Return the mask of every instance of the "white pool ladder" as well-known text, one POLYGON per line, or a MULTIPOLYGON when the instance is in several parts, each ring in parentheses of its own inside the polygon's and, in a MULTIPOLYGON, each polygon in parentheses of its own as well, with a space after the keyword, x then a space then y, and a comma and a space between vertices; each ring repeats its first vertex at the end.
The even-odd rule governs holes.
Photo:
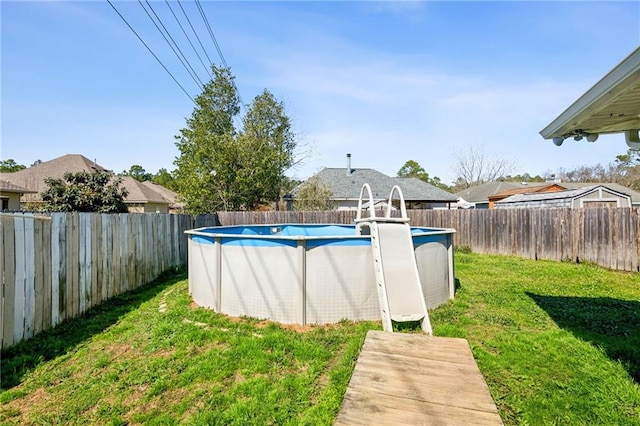
POLYGON ((356 221, 356 231, 358 235, 366 235, 370 233, 374 260, 376 281, 384 331, 393 332, 393 322, 420 321, 424 332, 431 335, 432 331, 415 257, 412 236, 402 191, 397 185, 393 187, 389 196, 387 209, 385 217, 376 217, 374 202, 370 186, 365 183, 360 192, 356 221), (395 191, 399 196, 400 200, 401 218, 391 218, 392 200, 395 191), (361 218, 363 196, 366 189, 369 199, 369 218, 361 218))

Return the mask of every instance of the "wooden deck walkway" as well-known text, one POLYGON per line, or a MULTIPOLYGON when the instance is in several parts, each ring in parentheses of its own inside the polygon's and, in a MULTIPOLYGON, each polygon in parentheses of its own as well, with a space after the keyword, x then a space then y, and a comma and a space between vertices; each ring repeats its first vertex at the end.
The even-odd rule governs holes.
POLYGON ((487 385, 476 364, 467 341, 463 339, 436 337, 422 335, 369 331, 356 365, 335 425, 503 425, 496 406, 490 395, 487 385))

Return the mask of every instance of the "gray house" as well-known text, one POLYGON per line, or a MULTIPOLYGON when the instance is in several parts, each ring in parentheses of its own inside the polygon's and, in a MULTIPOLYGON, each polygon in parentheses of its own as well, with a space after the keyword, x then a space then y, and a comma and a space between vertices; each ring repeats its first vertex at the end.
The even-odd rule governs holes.
MULTIPOLYGON (((332 199, 336 204, 338 210, 352 210, 357 209, 358 201, 362 186, 366 183, 370 185, 375 205, 379 206, 382 200, 387 201, 392 188, 397 185, 402 189, 407 209, 447 209, 458 200, 456 196, 441 189, 415 178, 404 178, 392 177, 370 168, 355 169, 348 167, 346 168, 324 168, 309 179, 316 179, 321 183, 329 186, 333 193, 332 199)), ((304 183, 294 188, 292 192, 284 197, 287 210, 292 210, 298 191, 304 183)), ((364 202, 369 202, 368 198, 365 196, 364 202)))
POLYGON ((596 186, 584 187, 576 189, 562 191, 539 193, 516 194, 496 202, 494 207, 499 209, 510 208, 550 208, 554 207, 573 208, 606 207, 632 207, 630 195, 618 192, 601 185, 596 186))

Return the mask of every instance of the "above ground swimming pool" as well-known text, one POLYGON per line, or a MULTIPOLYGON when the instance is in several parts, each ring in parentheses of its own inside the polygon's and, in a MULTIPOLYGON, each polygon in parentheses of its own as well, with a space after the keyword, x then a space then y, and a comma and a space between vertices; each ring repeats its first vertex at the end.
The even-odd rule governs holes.
MULTIPOLYGON (((226 226, 202 228, 186 231, 188 235, 188 260, 189 291, 197 305, 233 316, 245 316, 270 320, 287 324, 318 324, 335 323, 344 319, 355 320, 381 320, 370 235, 356 235, 356 226, 332 224, 319 225, 279 224, 252 226, 226 226)), ((412 227, 411 231, 416 261, 427 308, 436 308, 454 297, 453 246, 454 230, 412 227)))

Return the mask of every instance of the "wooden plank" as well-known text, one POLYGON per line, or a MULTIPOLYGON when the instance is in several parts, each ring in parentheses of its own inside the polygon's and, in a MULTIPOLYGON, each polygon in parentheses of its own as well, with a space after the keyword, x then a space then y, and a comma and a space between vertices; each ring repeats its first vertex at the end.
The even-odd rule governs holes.
POLYGON ((4 295, 5 291, 5 275, 6 277, 4 256, 3 254, 6 250, 4 242, 3 227, 4 229, 4 216, 0 214, 0 351, 3 347, 4 343, 4 309, 5 299, 4 295))
POLYGON ((118 294, 121 294, 127 291, 128 287, 128 279, 127 275, 128 269, 129 245, 128 240, 128 214, 119 214, 120 222, 120 257, 121 261, 120 266, 120 284, 118 294))
POLYGON ((99 277, 101 277, 101 269, 102 263, 99 256, 100 252, 102 236, 101 229, 101 214, 92 214, 90 220, 92 232, 91 251, 91 274, 90 278, 91 286, 91 306, 95 306, 101 303, 101 285, 102 283, 99 277))
POLYGON ((52 220, 47 221, 38 221, 43 223, 42 234, 42 246, 43 266, 42 270, 43 278, 43 302, 42 323, 43 331, 52 327, 51 317, 52 299, 52 271, 51 238, 51 234, 52 220))
POLYGON ((392 426, 399 425, 502 425, 500 417, 496 414, 473 410, 452 407, 426 401, 412 401, 408 399, 391 395, 386 395, 383 402, 374 394, 349 389, 345 396, 342 409, 333 425, 377 425, 381 426, 388 425, 392 426), (344 407, 352 408, 344 411, 344 407))
POLYGON ((478 369, 467 342, 462 339, 453 339, 375 331, 369 331, 344 398, 343 404, 335 424, 375 424, 379 425, 426 424, 502 424, 483 377, 478 369))
POLYGON ((153 279, 153 272, 150 264, 153 260, 152 256, 154 248, 156 248, 162 243, 154 234, 149 231, 153 229, 153 224, 157 221, 158 214, 147 214, 142 219, 140 223, 140 228, 141 232, 137 241, 137 249, 139 253, 141 268, 141 272, 138 281, 138 286, 151 282, 153 279))
POLYGON ((121 247, 120 240, 121 242, 120 221, 120 215, 114 215, 111 217, 112 223, 112 231, 113 269, 112 267, 113 275, 113 280, 110 289, 110 297, 119 294, 120 283, 121 277, 120 278, 121 264, 121 247))
POLYGON ((77 314, 77 284, 76 286, 78 264, 77 241, 77 235, 76 237, 77 227, 75 220, 78 214, 72 213, 68 213, 66 220, 66 278, 65 319, 74 318, 77 314))
POLYGON ((65 315, 60 316, 60 296, 61 266, 65 264, 62 255, 66 250, 60 248, 62 243, 61 239, 65 232, 63 228, 65 222, 64 215, 60 213, 53 213, 51 217, 51 290, 51 323, 54 328, 59 322, 61 317, 65 315))
POLYGON ((135 288, 136 284, 135 272, 136 268, 135 255, 135 234, 136 230, 134 226, 136 213, 128 215, 127 227, 128 245, 129 251, 127 259, 127 268, 126 272, 127 280, 127 292, 135 288))
POLYGON ((80 215, 84 217, 82 225, 82 229, 84 229, 85 237, 79 241, 84 247, 84 263, 85 267, 80 271, 83 277, 82 291, 81 295, 84 300, 84 306, 83 313, 91 308, 91 301, 92 297, 91 293, 92 289, 91 281, 92 271, 92 260, 91 256, 92 252, 91 248, 93 239, 91 223, 91 213, 85 213, 80 215))
POLYGON ((24 226, 25 236, 25 257, 24 261, 25 269, 25 306, 24 339, 28 339, 34 336, 35 294, 35 249, 34 244, 35 240, 34 229, 34 224, 35 220, 32 213, 25 214, 24 226))
POLYGON ((2 222, 3 253, 0 254, 3 258, 3 265, 2 276, 4 287, 4 301, 2 321, 2 347, 5 348, 14 345, 14 322, 15 300, 15 289, 16 285, 15 278, 15 255, 16 251, 15 238, 15 223, 13 217, 9 217, 2 215, 2 222))
POLYGON ((43 220, 35 220, 33 224, 34 226, 34 302, 33 331, 34 335, 42 331, 43 329, 44 305, 44 256, 45 258, 43 239, 43 228, 45 224, 43 220))
POLYGON ((13 337, 14 343, 18 343, 24 338, 25 296, 26 257, 25 254, 25 221, 23 217, 14 217, 15 233, 15 287, 14 302, 13 337))
POLYGON ((111 224, 110 219, 112 216, 104 213, 101 217, 101 231, 102 237, 101 242, 100 257, 102 261, 101 276, 102 287, 101 296, 101 300, 104 301, 108 299, 112 273, 112 262, 111 260, 112 254, 110 249, 111 245, 110 234, 111 224))
POLYGON ((78 218, 79 223, 78 226, 78 241, 79 245, 78 250, 79 263, 78 290, 78 314, 81 314, 88 309, 87 302, 87 286, 88 288, 87 279, 87 271, 89 267, 88 263, 87 246, 86 242, 90 239, 90 230, 87 225, 87 213, 79 213, 78 218))

